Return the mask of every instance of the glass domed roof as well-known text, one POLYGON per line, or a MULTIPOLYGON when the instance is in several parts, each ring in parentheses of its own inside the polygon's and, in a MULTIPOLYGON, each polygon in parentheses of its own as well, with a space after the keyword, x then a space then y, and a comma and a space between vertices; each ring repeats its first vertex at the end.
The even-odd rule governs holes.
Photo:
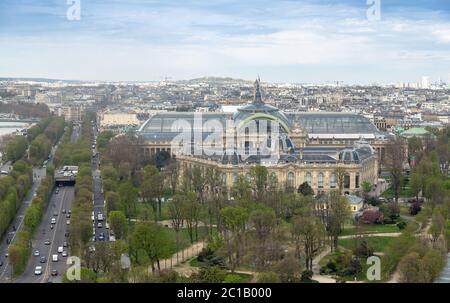
POLYGON ((242 107, 238 109, 238 111, 233 117, 237 124, 246 124, 252 120, 271 120, 280 123, 282 128, 287 132, 288 132, 291 125, 290 120, 286 117, 284 113, 280 112, 279 109, 273 106, 266 104, 262 101, 260 85, 260 79, 258 78, 255 82, 255 91, 254 100, 252 103, 242 107))

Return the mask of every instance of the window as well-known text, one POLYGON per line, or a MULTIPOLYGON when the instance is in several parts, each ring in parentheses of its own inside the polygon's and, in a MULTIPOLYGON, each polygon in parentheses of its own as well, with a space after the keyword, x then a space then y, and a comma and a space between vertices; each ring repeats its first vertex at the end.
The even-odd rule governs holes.
POLYGON ((319 173, 318 178, 318 188, 323 188, 324 186, 324 177, 323 173, 319 173))
POLYGON ((357 188, 361 187, 359 185, 359 175, 358 173, 355 177, 355 187, 357 188))
POLYGON ((309 186, 310 185, 311 186, 312 177, 311 173, 307 172, 309 173, 306 173, 305 178, 305 182, 307 182, 309 186))
POLYGON ((330 179, 330 187, 332 188, 336 188, 337 186, 337 181, 336 174, 334 173, 332 173, 330 179))
POLYGON ((294 187, 294 174, 293 172, 289 172, 287 176, 287 186, 290 188, 294 187))
POLYGON ((344 188, 348 189, 349 187, 350 189, 350 177, 347 173, 344 177, 344 188))

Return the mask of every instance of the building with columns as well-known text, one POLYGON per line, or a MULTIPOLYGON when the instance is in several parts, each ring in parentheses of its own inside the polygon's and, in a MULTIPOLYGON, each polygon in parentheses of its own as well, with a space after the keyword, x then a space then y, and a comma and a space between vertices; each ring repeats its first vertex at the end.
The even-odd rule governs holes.
POLYGON ((263 102, 259 78, 255 83, 254 102, 238 108, 236 112, 190 113, 168 112, 155 114, 143 124, 137 132, 141 139, 143 149, 146 156, 153 156, 160 152, 167 152, 176 159, 182 169, 189 169, 196 166, 203 168, 215 168, 222 174, 223 185, 230 189, 239 175, 250 177, 251 168, 259 164, 267 167, 270 177, 276 177, 278 186, 296 189, 305 181, 314 189, 315 193, 325 192, 338 188, 342 185, 344 193, 353 193, 359 191, 364 181, 376 185, 378 179, 379 151, 385 142, 385 136, 368 119, 358 114, 322 112, 312 113, 302 112, 285 114, 274 107, 263 102))

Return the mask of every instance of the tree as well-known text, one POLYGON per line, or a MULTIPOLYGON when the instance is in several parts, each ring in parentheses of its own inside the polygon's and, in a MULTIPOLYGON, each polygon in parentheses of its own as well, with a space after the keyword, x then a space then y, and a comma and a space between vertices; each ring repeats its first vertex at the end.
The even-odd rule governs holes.
POLYGON ((272 233, 276 223, 275 213, 271 208, 262 207, 251 212, 249 217, 249 221, 254 230, 253 234, 254 234, 255 249, 256 263, 259 268, 264 268, 267 260, 267 252, 268 248, 267 245, 272 233))
POLYGON ((344 168, 340 167, 339 167, 335 169, 334 173, 336 177, 337 184, 338 186, 340 196, 341 195, 343 194, 344 184, 345 177, 347 174, 347 173, 344 168))
POLYGON ((14 162, 22 158, 25 154, 28 145, 27 142, 26 138, 22 136, 15 136, 8 144, 6 148, 6 156, 8 160, 14 162))
POLYGON ((413 172, 411 175, 409 182, 410 191, 410 195, 416 197, 417 202, 418 201, 420 192, 421 192, 422 188, 422 182, 421 177, 417 171, 413 171, 413 172))
POLYGON ((365 181, 362 183, 362 187, 364 195, 364 198, 367 202, 369 195, 369 194, 372 190, 372 184, 369 183, 371 182, 365 181))
POLYGON ((280 283, 281 281, 278 275, 274 272, 262 272, 258 274, 257 279, 257 283, 280 283))
POLYGON ((163 177, 159 171, 154 165, 148 165, 144 168, 143 179, 140 186, 140 195, 144 203, 151 206, 154 214, 155 222, 161 217, 161 198, 163 191, 163 177))
POLYGON ((224 238, 226 246, 226 251, 231 271, 234 272, 235 268, 240 264, 240 259, 241 257, 245 230, 249 215, 247 210, 245 208, 238 206, 228 206, 223 208, 220 212, 222 219, 224 229, 223 230, 224 238))
POLYGON ((416 283, 420 282, 422 277, 420 275, 420 258, 419 254, 415 252, 411 252, 404 257, 402 259, 400 262, 398 267, 401 275, 400 281, 406 283, 416 283))
POLYGON ((198 203, 197 196, 194 192, 187 192, 184 197, 184 212, 186 224, 191 243, 198 240, 198 225, 200 217, 201 205, 198 203))
POLYGON ((253 185, 253 189, 256 196, 256 200, 260 202, 261 202, 266 192, 266 188, 268 181, 268 171, 266 167, 264 166, 259 165, 252 167, 250 173, 252 177, 253 185))
POLYGON ((429 177, 426 182, 425 191, 425 196, 428 200, 432 209, 433 209, 437 206, 442 205, 446 200, 448 195, 444 183, 440 178, 436 177, 429 177))
POLYGON ((351 214, 350 206, 346 197, 340 196, 338 192, 333 191, 328 194, 327 201, 328 199, 326 226, 327 232, 332 241, 332 248, 337 249, 338 243, 338 237, 342 230, 343 224, 350 218, 351 214))
POLYGON ((111 228, 114 232, 115 235, 117 239, 121 239, 125 238, 127 231, 127 220, 125 214, 121 211, 110 211, 109 214, 109 220, 111 228))
POLYGON ((170 248, 170 239, 165 229, 161 226, 155 223, 138 223, 135 227, 132 235, 130 239, 130 249, 133 251, 136 262, 140 263, 139 255, 141 253, 147 257, 151 264, 152 272, 155 272, 155 262, 159 272, 160 270, 160 260, 171 255, 170 248))
POLYGON ((391 180, 391 186, 393 190, 394 194, 395 201, 398 202, 401 187, 402 179, 403 165, 405 161, 406 146, 402 138, 396 138, 394 139, 390 139, 386 145, 386 150, 385 159, 384 163, 390 174, 391 180))
POLYGON ((168 207, 169 215, 171 219, 172 223, 172 226, 175 231, 176 235, 176 246, 178 252, 179 250, 179 245, 180 239, 179 234, 181 229, 183 225, 184 220, 186 216, 185 211, 186 213, 185 204, 184 206, 185 197, 182 193, 178 193, 174 196, 172 201, 168 202, 168 207))
POLYGON ((417 159, 419 155, 423 150, 423 146, 422 141, 421 139, 415 136, 414 136, 408 139, 408 149, 409 155, 414 157, 417 159))
POLYGON ((299 186, 298 191, 298 193, 300 193, 304 196, 313 196, 314 194, 314 192, 310 185, 309 186, 308 182, 304 182, 299 186))
POLYGON ((323 246, 326 234, 326 231, 324 227, 315 217, 311 216, 295 216, 292 221, 291 233, 294 240, 295 244, 296 257, 300 259, 301 253, 301 250, 304 254, 305 258, 305 266, 307 270, 312 270, 312 262, 314 258, 318 253, 323 246))
POLYGON ((136 188, 133 186, 131 182, 128 181, 123 183, 119 186, 118 192, 120 197, 120 202, 126 216, 130 219, 136 214, 136 210, 137 192, 136 188))

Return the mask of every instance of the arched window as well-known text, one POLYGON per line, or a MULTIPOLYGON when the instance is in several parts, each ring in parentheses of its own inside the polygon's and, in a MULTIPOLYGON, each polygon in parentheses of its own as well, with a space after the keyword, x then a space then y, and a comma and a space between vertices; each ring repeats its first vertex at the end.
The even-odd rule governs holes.
POLYGON ((309 183, 307 184, 311 186, 312 178, 312 176, 310 172, 307 172, 305 176, 305 182, 309 183))
POLYGON ((336 188, 337 186, 337 181, 336 174, 334 173, 332 173, 330 177, 330 187, 332 188, 336 188))
POLYGON ((291 188, 295 187, 294 186, 294 173, 292 172, 288 172, 287 177, 287 186, 291 188))
POLYGON ((324 175, 323 173, 319 173, 318 178, 318 188, 323 188, 324 186, 324 175))

